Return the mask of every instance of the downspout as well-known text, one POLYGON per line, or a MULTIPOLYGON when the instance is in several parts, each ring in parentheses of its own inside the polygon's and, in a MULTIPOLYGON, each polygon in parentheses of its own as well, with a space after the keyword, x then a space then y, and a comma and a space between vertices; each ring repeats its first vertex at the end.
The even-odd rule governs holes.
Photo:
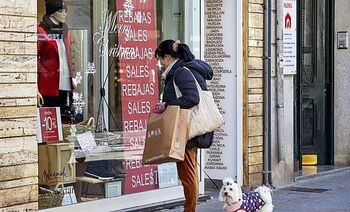
POLYGON ((267 184, 272 185, 271 168, 271 0, 265 0, 264 7, 264 108, 264 149, 264 172, 263 170, 264 178, 264 183, 267 184))
POLYGON ((283 144, 284 121, 283 116, 284 118, 284 92, 283 65, 284 61, 283 50, 283 23, 284 19, 283 8, 283 1, 279 0, 276 0, 277 12, 277 27, 276 31, 277 49, 276 51, 278 56, 277 60, 276 77, 276 92, 277 102, 276 106, 277 116, 277 140, 278 162, 284 160, 283 153, 283 144))

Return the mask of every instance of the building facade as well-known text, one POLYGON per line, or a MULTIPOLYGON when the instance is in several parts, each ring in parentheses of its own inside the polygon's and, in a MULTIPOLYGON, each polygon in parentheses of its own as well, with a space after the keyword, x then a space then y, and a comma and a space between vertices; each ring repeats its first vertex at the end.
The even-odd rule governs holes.
MULTIPOLYGON (((244 18, 242 2, 184 1, 93 1, 87 0, 65 1, 65 5, 50 11, 48 3, 43 0, 33 1, 27 4, 14 0, 1 3, 2 22, 1 41, 4 47, 1 56, 1 161, 0 191, 1 195, 0 208, 5 211, 52 210, 56 211, 63 210, 85 211, 92 207, 97 207, 102 211, 123 209, 182 198, 182 187, 177 177, 175 164, 141 166, 146 121, 152 106, 159 101, 161 90, 158 75, 157 62, 153 55, 156 46, 163 39, 178 39, 188 44, 197 58, 207 60, 220 73, 210 86, 218 89, 214 95, 227 120, 225 125, 216 136, 215 150, 202 150, 198 157, 200 164, 200 194, 204 193, 204 175, 202 171, 207 164, 208 172, 221 173, 216 179, 222 179, 224 175, 232 177, 241 183, 250 183, 243 180, 243 135, 243 86, 247 86, 243 81, 243 44, 241 23, 244 18), (50 77, 50 69, 58 64, 59 80, 70 83, 67 79, 74 78, 76 83, 75 94, 62 100, 69 107, 69 112, 63 107, 52 109, 44 107, 37 109, 37 104, 60 101, 47 98, 49 90, 55 86, 55 78, 50 77), (57 31, 49 25, 44 26, 45 14, 50 14, 58 10, 62 13, 67 13, 65 23, 68 27, 67 32, 63 26, 57 31), (61 183, 65 186, 63 203, 48 203, 56 195, 48 195, 49 190, 59 192, 61 183), (235 21, 234 40, 225 31, 232 30, 232 17, 235 21), (83 148, 96 146, 96 152, 86 152, 83 148), (221 55, 222 48, 227 48, 227 43, 233 44, 221 55), (221 39, 221 43, 210 41, 209 36, 213 39, 221 39), (230 9, 238 11, 231 15, 230 9), (40 101, 40 96, 44 96, 44 102, 40 101), (217 61, 222 56, 226 59, 217 61), (236 105, 233 109, 229 104, 236 105)), ((72 87, 59 84, 59 90, 70 92, 72 87)), ((250 165, 262 163, 254 161, 250 165)), ((258 168, 252 173, 260 172, 258 168)))
POLYGON ((214 144, 211 149, 203 150, 198 154, 200 175, 200 194, 205 192, 205 170, 212 179, 221 180, 225 177, 232 177, 242 185, 253 186, 268 183, 279 185, 293 181, 294 172, 302 169, 310 157, 313 165, 349 165, 349 145, 347 133, 347 59, 348 54, 347 39, 341 41, 342 36, 346 38, 349 27, 340 14, 346 14, 349 8, 346 1, 300 1, 286 0, 282 2, 265 0, 219 1, 204 0, 182 1, 159 0, 121 1, 66 0, 68 32, 48 33, 38 33, 38 26, 47 12, 45 0, 30 0, 25 4, 18 0, 9 0, 0 2, 0 41, 3 47, 0 53, 0 194, 0 208, 4 211, 23 211, 34 210, 57 211, 64 210, 85 211, 93 207, 108 211, 146 205, 183 198, 182 187, 178 180, 175 164, 143 166, 141 161, 145 138, 146 120, 153 105, 160 100, 162 87, 157 62, 153 54, 158 43, 165 39, 179 40, 189 45, 196 57, 207 61, 215 70, 214 79, 208 84, 225 119, 225 124, 215 134, 214 144), (38 92, 45 95, 45 87, 52 84, 42 82, 39 75, 46 71, 46 64, 58 59, 65 50, 67 68, 75 73, 61 76, 75 78, 77 85, 74 96, 67 96, 71 111, 37 109, 38 92), (53 189, 62 182, 65 188, 63 202, 49 207, 44 192, 53 189), (295 9, 296 15, 291 14, 291 28, 295 25, 294 42, 282 43, 286 30, 286 9, 295 9), (295 45, 295 52, 285 52, 282 46, 295 45), (82 148, 98 147, 89 154, 82 148), (285 72, 288 63, 296 72, 285 72), (69 37, 69 44, 60 42, 69 37), (49 53, 57 58, 47 59, 49 53), (55 134, 50 134, 53 128, 57 129, 55 134))
POLYGON ((278 185, 292 181, 295 176, 316 173, 320 171, 322 166, 349 166, 349 144, 347 136, 347 125, 348 119, 346 114, 347 95, 343 92, 347 89, 344 87, 347 76, 344 71, 347 64, 345 59, 348 54, 347 40, 349 27, 346 23, 346 16, 342 16, 348 9, 348 3, 344 1, 291 1, 287 0, 282 2, 271 1, 271 46, 271 97, 271 159, 272 183, 278 185))

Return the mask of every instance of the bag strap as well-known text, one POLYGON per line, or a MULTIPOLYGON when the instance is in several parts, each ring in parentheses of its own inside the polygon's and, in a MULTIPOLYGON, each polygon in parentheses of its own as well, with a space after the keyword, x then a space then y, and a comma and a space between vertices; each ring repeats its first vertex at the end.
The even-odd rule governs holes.
MULTIPOLYGON (((195 82, 198 92, 199 93, 203 91, 197 80, 193 74, 188 68, 184 66, 183 68, 189 71, 193 77, 195 81, 195 82)), ((175 80, 173 77, 173 83, 177 99, 178 98, 182 96, 182 94, 175 82, 175 80)))

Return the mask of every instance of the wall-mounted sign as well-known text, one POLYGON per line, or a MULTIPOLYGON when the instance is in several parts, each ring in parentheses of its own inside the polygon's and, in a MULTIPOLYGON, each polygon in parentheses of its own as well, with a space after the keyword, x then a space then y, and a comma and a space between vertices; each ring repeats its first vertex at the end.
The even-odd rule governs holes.
POLYGON ((237 162, 236 158, 237 146, 237 75, 237 54, 243 50, 238 49, 236 42, 232 41, 239 39, 237 31, 238 26, 236 25, 237 15, 231 11, 236 11, 237 6, 235 1, 205 1, 205 21, 204 60, 210 64, 215 71, 213 79, 209 81, 208 87, 212 92, 214 99, 225 119, 225 124, 215 131, 213 143, 209 150, 205 150, 205 156, 204 169, 212 179, 222 179, 226 177, 236 178, 237 174, 237 162))
POLYGON ((37 115, 38 143, 42 143, 44 142, 48 143, 53 142, 57 142, 63 140, 62 127, 60 108, 58 107, 42 107, 38 109, 37 115))
POLYGON ((296 13, 297 9, 297 4, 296 0, 284 0, 283 3, 284 18, 283 23, 283 70, 284 74, 296 74, 297 60, 296 62, 297 54, 297 17, 296 13))

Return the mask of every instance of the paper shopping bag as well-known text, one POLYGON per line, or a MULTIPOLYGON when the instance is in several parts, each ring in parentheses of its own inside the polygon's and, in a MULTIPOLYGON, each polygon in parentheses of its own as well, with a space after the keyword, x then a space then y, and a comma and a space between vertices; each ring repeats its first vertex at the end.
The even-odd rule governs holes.
POLYGON ((190 113, 189 110, 181 110, 179 106, 168 106, 166 110, 162 114, 158 114, 152 113, 149 118, 147 126, 145 145, 142 162, 144 164, 159 164, 169 162, 175 162, 184 160, 184 156, 186 144, 188 137, 188 133, 190 117, 190 113))
POLYGON ((183 161, 184 159, 185 150, 186 146, 189 136, 191 124, 191 115, 192 111, 190 110, 185 109, 181 109, 180 112, 179 120, 177 128, 176 139, 174 143, 175 148, 170 149, 169 157, 174 158, 180 158, 180 161, 183 161))

